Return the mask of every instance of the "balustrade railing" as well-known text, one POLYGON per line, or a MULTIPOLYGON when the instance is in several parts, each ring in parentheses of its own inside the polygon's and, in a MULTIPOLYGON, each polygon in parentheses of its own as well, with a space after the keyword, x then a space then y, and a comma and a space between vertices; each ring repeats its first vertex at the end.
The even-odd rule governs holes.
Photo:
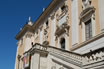
POLYGON ((84 56, 83 58, 83 62, 82 60, 83 64, 84 65, 85 65, 97 62, 104 60, 104 51, 99 51, 101 52, 94 54, 89 55, 91 56, 84 56))
POLYGON ((48 47, 47 49, 51 55, 52 54, 56 56, 56 57, 60 56, 60 59, 62 56, 64 60, 65 59, 73 62, 76 64, 81 65, 82 63, 82 56, 78 54, 74 53, 64 50, 52 47, 48 47))
POLYGON ((91 64, 96 62, 103 61, 104 59, 104 48, 99 49, 96 51, 90 52, 86 54, 82 55, 68 51, 54 47, 50 46, 42 45, 37 43, 34 45, 33 46, 28 52, 25 53, 29 53, 29 51, 32 52, 34 50, 46 51, 47 52, 54 56, 64 60, 71 63, 82 66, 85 65, 91 64))

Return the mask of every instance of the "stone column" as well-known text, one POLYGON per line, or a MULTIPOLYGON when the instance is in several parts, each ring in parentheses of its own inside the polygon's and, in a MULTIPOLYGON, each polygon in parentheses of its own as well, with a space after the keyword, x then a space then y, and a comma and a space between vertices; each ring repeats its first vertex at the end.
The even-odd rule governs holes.
POLYGON ((32 55, 31 60, 31 68, 29 69, 41 69, 39 68, 40 62, 40 54, 38 53, 34 53, 34 55, 32 55))

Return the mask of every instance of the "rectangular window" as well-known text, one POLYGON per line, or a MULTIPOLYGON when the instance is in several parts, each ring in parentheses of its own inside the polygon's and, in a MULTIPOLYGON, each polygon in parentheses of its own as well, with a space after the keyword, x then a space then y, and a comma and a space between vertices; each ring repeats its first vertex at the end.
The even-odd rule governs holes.
POLYGON ((92 29, 91 18, 89 21, 85 22, 85 28, 86 36, 86 40, 90 39, 92 36, 92 29))

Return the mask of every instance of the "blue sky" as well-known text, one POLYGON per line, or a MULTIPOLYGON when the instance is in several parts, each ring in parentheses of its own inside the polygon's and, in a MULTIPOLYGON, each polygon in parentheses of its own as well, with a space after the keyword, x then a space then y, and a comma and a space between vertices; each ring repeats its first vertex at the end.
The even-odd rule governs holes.
POLYGON ((27 20, 28 22, 28 17, 31 16, 33 22, 35 22, 35 21, 42 12, 43 8, 46 8, 51 1, 52 0, 0 0, 0 69, 14 69, 15 62, 16 50, 17 49, 16 42, 17 42, 15 38, 16 35, 19 31, 22 26, 23 28, 23 26, 26 22, 27 20))

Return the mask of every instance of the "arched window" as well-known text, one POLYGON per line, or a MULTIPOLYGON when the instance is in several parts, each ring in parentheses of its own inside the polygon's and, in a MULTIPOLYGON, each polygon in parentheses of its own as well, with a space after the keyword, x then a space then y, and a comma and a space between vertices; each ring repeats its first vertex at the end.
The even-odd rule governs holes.
POLYGON ((61 48, 64 49, 65 49, 65 38, 61 38, 60 45, 61 43, 61 48))

